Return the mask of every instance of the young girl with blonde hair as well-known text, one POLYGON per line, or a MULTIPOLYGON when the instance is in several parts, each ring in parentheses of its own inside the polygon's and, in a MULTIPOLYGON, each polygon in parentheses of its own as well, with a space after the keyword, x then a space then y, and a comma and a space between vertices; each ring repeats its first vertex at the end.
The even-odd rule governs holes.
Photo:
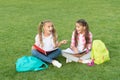
POLYGON ((54 64, 52 65, 55 66, 59 68, 63 65, 58 61, 54 59, 57 57, 60 53, 61 55, 61 51, 60 48, 58 48, 60 45, 65 44, 68 42, 65 40, 63 40, 59 42, 57 40, 57 36, 56 31, 52 22, 48 20, 45 21, 41 22, 38 27, 38 33, 35 38, 35 45, 34 47, 33 45, 32 48, 32 55, 35 56, 40 59, 46 62, 54 64), (35 46, 39 48, 49 53, 50 54, 46 54, 46 55, 39 51, 38 51, 35 46))

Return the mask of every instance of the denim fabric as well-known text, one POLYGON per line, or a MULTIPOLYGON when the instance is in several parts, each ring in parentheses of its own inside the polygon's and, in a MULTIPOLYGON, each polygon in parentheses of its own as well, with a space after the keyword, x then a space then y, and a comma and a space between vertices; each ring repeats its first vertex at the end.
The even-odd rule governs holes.
POLYGON ((52 52, 48 55, 45 55, 41 53, 34 49, 32 51, 32 55, 46 62, 51 63, 52 63, 53 58, 55 58, 59 55, 61 54, 61 49, 58 48, 58 49, 52 52))

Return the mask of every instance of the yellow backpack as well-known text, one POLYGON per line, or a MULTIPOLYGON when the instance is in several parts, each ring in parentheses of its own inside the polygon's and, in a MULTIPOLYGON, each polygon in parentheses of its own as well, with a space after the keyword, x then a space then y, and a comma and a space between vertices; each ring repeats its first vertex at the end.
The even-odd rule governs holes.
POLYGON ((106 47, 104 43, 100 40, 94 40, 92 45, 91 58, 92 59, 94 60, 94 63, 99 64, 100 64, 106 61, 110 60, 109 53, 109 52, 106 47))

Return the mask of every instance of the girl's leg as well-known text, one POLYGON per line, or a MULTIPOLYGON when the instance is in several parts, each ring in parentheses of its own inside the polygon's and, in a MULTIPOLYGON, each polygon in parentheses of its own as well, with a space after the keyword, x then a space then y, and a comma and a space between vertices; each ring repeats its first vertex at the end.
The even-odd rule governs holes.
POLYGON ((47 56, 46 56, 34 49, 33 51, 32 49, 32 55, 35 56, 40 59, 49 63, 52 63, 52 59, 47 56))
MULTIPOLYGON (((48 57, 52 59, 55 58, 60 54, 61 54, 61 50, 59 49, 56 50, 48 55, 48 57)), ((59 61, 55 60, 52 60, 52 64, 57 67, 60 68, 62 65, 59 61)))
POLYGON ((91 62, 90 57, 90 52, 86 54, 81 57, 80 57, 78 62, 83 63, 90 63, 91 62))
POLYGON ((57 57, 57 56, 61 54, 61 49, 58 48, 58 49, 48 55, 48 57, 52 59, 57 57))
MULTIPOLYGON (((44 55, 41 53, 40 53, 36 50, 32 50, 32 55, 37 57, 44 61, 49 62, 47 63, 51 63, 55 66, 59 68, 63 65, 62 64, 55 60, 51 60, 53 59, 49 57, 44 55)), ((53 56, 54 57, 56 57, 57 54, 53 56)))
POLYGON ((82 60, 85 60, 90 59, 90 52, 86 54, 79 58, 82 60))
MULTIPOLYGON (((67 62, 67 60, 73 60, 71 61, 78 62, 79 58, 72 55, 73 54, 66 53, 62 53, 62 57, 63 55, 66 59, 66 64, 67 62)), ((68 61, 68 62, 69 62, 70 61, 68 61)))
MULTIPOLYGON (((89 59, 90 59, 90 53, 88 53, 84 55, 82 57, 76 57, 76 56, 72 55, 71 54, 65 53, 62 52, 62 56, 64 56, 66 58, 66 60, 71 60, 75 62, 80 62, 80 63, 89 63, 90 61, 89 59)), ((67 61, 66 62, 67 62, 67 61)), ((69 62, 69 61, 68 62, 69 62)))

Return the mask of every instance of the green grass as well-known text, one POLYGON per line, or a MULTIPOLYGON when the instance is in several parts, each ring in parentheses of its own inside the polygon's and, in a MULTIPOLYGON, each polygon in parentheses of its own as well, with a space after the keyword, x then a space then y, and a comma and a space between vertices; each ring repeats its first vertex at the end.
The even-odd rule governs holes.
POLYGON ((120 80, 120 35, 120 4, 119 6, 120 0, 50 0, 18 0, 0 0, 0 80, 120 80), (31 46, 32 46, 34 42, 34 38, 37 32, 37 28, 38 24, 40 21, 48 19, 54 22, 57 32, 59 36, 59 40, 65 39, 69 40, 67 45, 65 45, 61 46, 61 49, 65 49, 65 48, 69 47, 72 32, 74 28, 75 21, 81 18, 85 19, 89 22, 90 30, 93 34, 93 39, 99 39, 103 41, 106 45, 110 53, 110 57, 111 59, 110 61, 100 65, 96 65, 92 67, 89 67, 83 64, 75 63, 71 63, 67 64, 66 65, 65 60, 66 59, 61 56, 58 57, 58 60, 63 63, 63 67, 59 69, 49 64, 49 68, 47 70, 35 72, 28 72, 20 73, 16 72, 15 67, 15 63, 17 59, 25 55, 31 55, 31 46))

